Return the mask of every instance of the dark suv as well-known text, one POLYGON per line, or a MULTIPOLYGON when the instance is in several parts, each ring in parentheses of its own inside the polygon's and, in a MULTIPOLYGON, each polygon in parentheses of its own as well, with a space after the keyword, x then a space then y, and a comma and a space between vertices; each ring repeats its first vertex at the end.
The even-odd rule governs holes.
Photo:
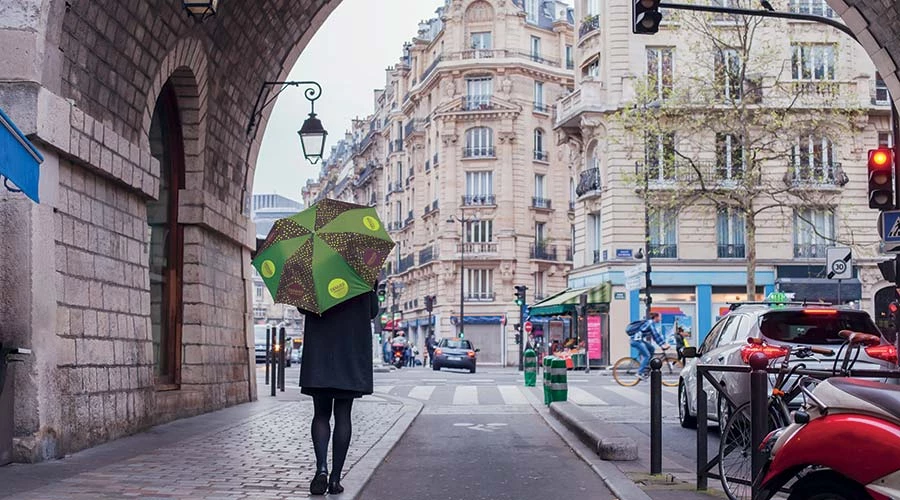
MULTIPOLYGON (((867 312, 822 304, 808 304, 747 303, 733 305, 731 311, 714 325, 698 348, 696 357, 687 360, 679 382, 679 416, 682 427, 696 426, 696 364, 743 365, 755 349, 768 355, 772 360, 780 358, 777 349, 765 349, 766 346, 815 346, 832 348, 836 353, 844 341, 838 333, 845 330, 867 333, 882 337, 882 345, 862 349, 854 367, 868 370, 891 369, 896 367, 896 354, 892 358, 886 341, 867 312), (750 337, 763 340, 764 344, 751 346, 746 340, 750 337)), ((749 376, 745 373, 713 372, 739 405, 749 400, 749 376)), ((703 385, 709 401, 709 419, 718 420, 720 415, 727 411, 723 406, 726 402, 708 382, 703 385)), ((791 358, 792 363, 804 363, 808 369, 831 370, 836 357, 817 355, 802 360, 791 358)))
POLYGON ((472 373, 476 372, 477 353, 481 350, 475 349, 470 341, 456 338, 449 339, 441 339, 438 343, 434 351, 433 370, 438 371, 443 367, 468 369, 472 373))

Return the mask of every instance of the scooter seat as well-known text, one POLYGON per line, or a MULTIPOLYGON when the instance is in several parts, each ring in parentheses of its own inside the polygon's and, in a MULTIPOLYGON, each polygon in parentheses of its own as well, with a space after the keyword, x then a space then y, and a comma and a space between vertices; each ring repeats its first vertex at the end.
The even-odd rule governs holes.
POLYGON ((838 412, 855 411, 875 415, 900 425, 900 386, 855 378, 843 377, 833 377, 824 381, 817 386, 813 394, 831 409, 838 412))

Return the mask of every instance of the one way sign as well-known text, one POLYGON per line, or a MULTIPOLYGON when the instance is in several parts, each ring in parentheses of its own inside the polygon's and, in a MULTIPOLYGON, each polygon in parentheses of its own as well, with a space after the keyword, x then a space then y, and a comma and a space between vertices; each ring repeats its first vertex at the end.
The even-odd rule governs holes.
POLYGON ((850 248, 842 247, 830 247, 826 249, 826 263, 827 278, 840 280, 852 278, 852 256, 850 248))

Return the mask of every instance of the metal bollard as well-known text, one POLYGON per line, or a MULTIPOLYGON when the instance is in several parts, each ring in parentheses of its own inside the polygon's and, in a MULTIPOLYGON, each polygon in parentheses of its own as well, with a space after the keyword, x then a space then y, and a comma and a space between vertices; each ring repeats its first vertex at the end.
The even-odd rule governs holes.
POLYGON ((708 480, 706 466, 708 462, 708 454, 707 441, 708 437, 707 416, 708 406, 707 395, 704 387, 706 370, 698 367, 697 372, 697 447, 696 451, 697 461, 697 490, 708 490, 708 480))
POLYGON ((281 392, 285 392, 285 376, 286 354, 286 330, 283 325, 279 330, 279 368, 278 385, 281 392))
POLYGON ((654 475, 662 474, 662 395, 661 372, 662 361, 658 358, 653 358, 650 362, 650 436, 651 440, 650 461, 650 473, 654 475))
POLYGON ((270 394, 272 397, 276 396, 278 367, 277 358, 277 329, 273 325, 270 331, 271 337, 272 350, 269 352, 272 359, 272 368, 270 390, 270 394))
POLYGON ((524 359, 524 382, 526 387, 533 387, 536 385, 537 369, 537 357, 535 351, 530 349, 524 351, 523 355, 524 359))
POLYGON ((554 357, 551 363, 550 374, 550 384, 551 400, 555 402, 567 400, 567 371, 565 359, 554 357))
MULTIPOLYGON (((750 376, 751 438, 751 457, 752 477, 757 478, 763 467, 765 458, 759 447, 769 430, 768 419, 768 374, 766 370, 769 360, 763 353, 753 353, 748 360, 752 369, 750 376)), ((751 487, 751 497, 755 498, 758 493, 758 486, 755 481, 751 487)))
POLYGON ((271 352, 270 337, 269 332, 270 328, 267 326, 266 331, 265 364, 265 382, 267 386, 270 382, 270 364, 271 352))

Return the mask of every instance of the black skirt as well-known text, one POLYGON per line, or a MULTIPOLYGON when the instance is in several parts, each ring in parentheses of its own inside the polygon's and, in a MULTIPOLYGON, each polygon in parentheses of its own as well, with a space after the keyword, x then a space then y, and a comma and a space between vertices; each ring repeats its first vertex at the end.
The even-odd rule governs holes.
POLYGON ((301 389, 301 393, 317 398, 324 397, 335 399, 350 399, 361 398, 365 393, 358 391, 330 388, 302 387, 301 389))

